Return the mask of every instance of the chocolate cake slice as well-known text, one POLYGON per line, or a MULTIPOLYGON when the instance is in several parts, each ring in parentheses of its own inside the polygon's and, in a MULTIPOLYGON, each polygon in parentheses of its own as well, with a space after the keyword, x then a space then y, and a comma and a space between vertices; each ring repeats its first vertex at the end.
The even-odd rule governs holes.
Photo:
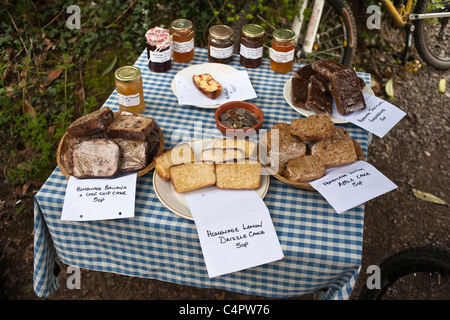
POLYGON ((310 77, 317 73, 313 69, 311 64, 308 64, 294 72, 291 82, 292 83, 291 98, 293 105, 297 107, 304 108, 306 103, 308 91, 308 86, 310 81, 310 77))
POLYGON ((366 108, 366 106, 363 94, 359 86, 359 81, 355 70, 351 69, 346 69, 334 74, 331 82, 331 86, 329 86, 330 91, 336 102, 337 109, 340 115, 345 115, 354 112, 362 110, 366 108))
POLYGON ((306 104, 305 103, 306 108, 317 113, 322 114, 332 115, 332 97, 328 89, 328 84, 327 80, 320 75, 316 74, 311 76, 309 85, 308 86, 308 90, 306 104))

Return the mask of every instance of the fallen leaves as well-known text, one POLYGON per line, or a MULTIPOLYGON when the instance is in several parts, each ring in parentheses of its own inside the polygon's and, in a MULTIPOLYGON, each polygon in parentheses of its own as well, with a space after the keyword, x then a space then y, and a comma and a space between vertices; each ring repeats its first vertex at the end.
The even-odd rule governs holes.
POLYGON ((443 78, 438 82, 438 89, 440 94, 441 92, 441 94, 445 93, 446 89, 446 80, 447 79, 443 78))
POLYGON ((447 205, 447 202, 440 198, 430 193, 421 191, 416 189, 413 189, 412 191, 415 197, 419 199, 437 204, 443 205, 447 205))
POLYGON ((53 70, 47 75, 47 80, 46 82, 41 84, 41 88, 44 88, 51 84, 52 82, 60 76, 64 69, 62 68, 57 68, 53 70))

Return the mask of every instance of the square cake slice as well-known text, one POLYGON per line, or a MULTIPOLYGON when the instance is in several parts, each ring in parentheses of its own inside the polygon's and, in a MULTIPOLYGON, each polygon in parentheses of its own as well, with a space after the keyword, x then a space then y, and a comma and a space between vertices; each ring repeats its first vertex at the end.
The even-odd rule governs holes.
POLYGON ((108 138, 113 139, 117 139, 121 138, 131 140, 146 140, 152 130, 156 127, 156 123, 153 118, 137 115, 130 115, 122 114, 115 117, 112 123, 106 128, 105 132, 108 138))

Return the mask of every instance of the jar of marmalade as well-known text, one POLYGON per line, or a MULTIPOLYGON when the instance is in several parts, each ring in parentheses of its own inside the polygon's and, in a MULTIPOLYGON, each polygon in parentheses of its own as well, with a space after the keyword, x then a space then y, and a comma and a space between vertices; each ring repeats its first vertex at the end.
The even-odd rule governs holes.
POLYGON ((115 83, 117 91, 119 107, 120 110, 127 111, 135 113, 140 113, 144 112, 145 108, 144 96, 143 91, 143 83, 141 75, 141 71, 138 67, 132 66, 125 66, 118 68, 115 72, 115 83))
POLYGON ((256 68, 260 66, 262 62, 264 39, 264 30, 261 26, 254 24, 248 24, 243 27, 242 31, 240 47, 240 61, 241 65, 247 68, 256 68))
POLYGON ((172 63, 172 38, 168 30, 163 28, 158 27, 154 27, 146 32, 146 41, 149 63, 149 68, 154 72, 165 72, 171 69, 172 63))
POLYGON ((291 71, 293 66, 294 55, 295 41, 295 34, 292 30, 286 29, 279 29, 273 32, 273 38, 271 41, 271 47, 269 51, 270 55, 270 66, 273 71, 279 73, 287 73, 291 71))
POLYGON ((178 19, 171 22, 170 29, 171 34, 173 38, 173 48, 172 52, 174 61, 182 63, 191 61, 194 56, 194 33, 193 26, 192 22, 186 19, 178 19))
POLYGON ((234 46, 233 29, 225 25, 216 25, 209 28, 209 33, 208 58, 210 62, 221 63, 227 64, 231 62, 233 57, 234 50, 234 46))

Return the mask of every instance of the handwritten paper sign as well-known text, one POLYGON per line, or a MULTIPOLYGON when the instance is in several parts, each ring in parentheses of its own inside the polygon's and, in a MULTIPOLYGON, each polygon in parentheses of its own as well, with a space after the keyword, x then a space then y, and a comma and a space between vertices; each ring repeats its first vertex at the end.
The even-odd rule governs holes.
POLYGON ((275 261, 283 258, 283 253, 268 210, 260 196, 253 190, 214 190, 186 195, 186 200, 190 209, 196 225, 209 277, 214 277, 275 261))
POLYGON ((217 75, 211 74, 215 80, 219 82, 223 87, 221 95, 216 99, 210 99, 204 95, 194 86, 192 77, 182 76, 177 76, 175 80, 176 85, 176 89, 179 105, 211 106, 219 104, 223 104, 230 101, 242 101, 255 98, 257 97, 256 93, 252 85, 249 77, 247 71, 239 71, 224 75, 217 75))
POLYGON ((343 116, 339 114, 336 108, 335 102, 333 100, 333 116, 343 119, 360 127, 376 135, 381 138, 395 126, 406 114, 405 112, 388 102, 373 95, 372 95, 363 92, 366 104, 366 109, 343 116))
POLYGON ((370 164, 364 161, 357 161, 357 162, 328 170, 326 176, 317 180, 310 182, 311 186, 315 188, 330 204, 338 213, 342 213, 367 201, 397 188, 397 186, 374 167, 370 164))
POLYGON ((102 220, 134 217, 136 186, 137 173, 122 176, 112 179, 78 179, 72 176, 70 178, 67 185, 62 213, 61 220, 80 221, 102 220))

